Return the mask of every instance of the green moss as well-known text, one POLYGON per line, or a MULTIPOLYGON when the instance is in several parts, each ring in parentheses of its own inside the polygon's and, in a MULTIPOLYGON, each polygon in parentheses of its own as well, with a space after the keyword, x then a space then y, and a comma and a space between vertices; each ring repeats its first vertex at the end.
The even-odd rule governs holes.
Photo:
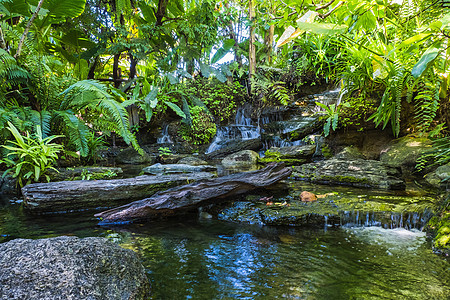
POLYGON ((336 176, 323 175, 321 176, 316 178, 316 179, 321 180, 332 181, 337 182, 356 183, 360 183, 369 184, 370 182, 370 180, 366 178, 358 178, 351 176, 336 175, 336 176))
POLYGON ((433 217, 428 223, 428 228, 432 230, 435 233, 434 244, 435 247, 442 250, 444 249, 450 252, 450 211, 444 211, 441 215, 433 217))
POLYGON ((327 144, 324 144, 321 149, 322 155, 326 158, 331 158, 333 155, 331 150, 327 144))
POLYGON ((284 162, 287 166, 299 165, 303 164, 307 162, 305 159, 293 159, 277 157, 267 157, 267 156, 265 157, 260 159, 259 162, 263 163, 278 162, 284 162))

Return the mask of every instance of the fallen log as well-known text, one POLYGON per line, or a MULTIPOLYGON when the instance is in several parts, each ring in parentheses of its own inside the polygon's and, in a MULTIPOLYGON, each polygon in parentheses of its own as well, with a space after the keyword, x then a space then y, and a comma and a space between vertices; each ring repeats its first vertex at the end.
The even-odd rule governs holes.
POLYGON ((22 188, 22 192, 24 199, 24 207, 30 211, 39 213, 66 212, 90 209, 100 207, 112 207, 149 197, 155 193, 170 188, 194 181, 213 177, 213 173, 199 172, 198 173, 180 174, 153 176, 144 175, 133 178, 104 180, 80 180, 30 184, 22 188))
POLYGON ((282 162, 275 164, 270 164, 263 169, 255 171, 239 173, 217 178, 203 180, 190 184, 173 188, 166 191, 157 193, 148 198, 130 203, 125 205, 96 214, 95 216, 101 219, 101 224, 120 223, 124 223, 139 220, 148 219, 160 216, 170 215, 204 205, 222 202, 227 198, 245 193, 258 188, 267 187, 279 181, 288 177, 291 173, 291 168, 286 168, 282 162))

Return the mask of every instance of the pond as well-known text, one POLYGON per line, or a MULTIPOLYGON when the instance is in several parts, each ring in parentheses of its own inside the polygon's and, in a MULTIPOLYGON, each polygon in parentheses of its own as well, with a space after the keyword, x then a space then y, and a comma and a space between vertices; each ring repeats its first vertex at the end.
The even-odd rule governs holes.
MULTIPOLYGON (((412 227, 385 228, 381 226, 355 226, 354 222, 337 226, 262 226, 258 224, 245 224, 213 219, 201 219, 195 214, 178 219, 116 227, 99 227, 91 212, 74 214, 34 216, 25 213, 19 204, 12 202, 10 198, 4 197, 0 199, 0 243, 16 238, 40 238, 64 235, 75 235, 80 237, 101 236, 137 252, 140 256, 152 285, 152 299, 448 299, 450 292, 450 266, 447 260, 432 253, 430 242, 424 233, 412 227)), ((357 194, 362 192, 357 189, 347 189, 345 193, 357 194)), ((410 196, 413 202, 415 196, 410 196)))

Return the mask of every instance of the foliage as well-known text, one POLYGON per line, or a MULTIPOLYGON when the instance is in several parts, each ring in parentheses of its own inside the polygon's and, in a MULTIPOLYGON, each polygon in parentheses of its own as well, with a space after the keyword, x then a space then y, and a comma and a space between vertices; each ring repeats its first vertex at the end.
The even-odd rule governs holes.
POLYGON ((36 136, 31 136, 28 132, 23 137, 12 123, 8 122, 8 129, 14 137, 15 141, 9 141, 14 145, 3 145, 2 147, 9 151, 5 159, 0 161, 0 163, 5 163, 9 169, 2 175, 4 176, 11 171, 14 178, 17 178, 17 184, 21 187, 32 182, 39 182, 44 176, 48 182, 50 180, 49 176, 45 173, 50 169, 57 171, 52 166, 58 157, 58 153, 63 150, 63 146, 52 142, 55 139, 62 136, 52 136, 43 138, 39 124, 36 129, 36 136))
POLYGON ((377 109, 377 101, 372 98, 366 98, 361 95, 357 97, 349 97, 344 100, 348 103, 348 107, 343 107, 339 115, 341 124, 343 128, 351 129, 355 129, 359 131, 363 131, 368 127, 367 120, 377 109))
POLYGON ((85 163, 91 163, 96 164, 99 157, 99 151, 102 147, 106 146, 105 136, 103 135, 96 137, 95 133, 91 132, 89 132, 87 138, 88 154, 87 154, 85 159, 85 163))
POLYGON ((262 102, 266 104, 280 105, 288 105, 290 101, 290 95, 289 91, 286 87, 286 83, 280 80, 278 80, 281 74, 285 72, 285 70, 262 66, 255 75, 251 79, 252 93, 254 97, 258 99, 262 99, 262 102))
POLYGON ((326 135, 327 137, 330 133, 330 129, 334 131, 337 129, 339 117, 342 107, 349 107, 349 103, 343 103, 340 107, 335 104, 328 105, 328 106, 324 104, 319 102, 315 102, 317 106, 322 107, 320 108, 324 109, 325 114, 324 119, 326 120, 323 129, 325 137, 326 135))
MULTIPOLYGON (((420 156, 417 162, 416 167, 417 171, 421 171, 427 167, 438 166, 446 164, 450 162, 450 136, 443 136, 445 137, 434 138, 432 141, 432 146, 431 150, 424 153, 420 156)), ((450 178, 444 179, 449 180, 450 178)))
POLYGON ((158 150, 160 156, 162 156, 172 154, 172 152, 169 147, 159 147, 158 150))
POLYGON ((212 116, 208 114, 204 107, 199 106, 195 106, 190 109, 192 124, 190 126, 183 124, 180 130, 181 135, 183 139, 195 145, 198 145, 207 143, 213 138, 216 133, 216 125, 213 121, 212 116))

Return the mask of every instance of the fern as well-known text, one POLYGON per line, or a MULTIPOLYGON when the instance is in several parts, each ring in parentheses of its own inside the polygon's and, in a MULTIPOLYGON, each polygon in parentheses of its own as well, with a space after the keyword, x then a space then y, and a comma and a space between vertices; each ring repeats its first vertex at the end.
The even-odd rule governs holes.
POLYGON ((122 103, 125 100, 120 96, 123 95, 116 90, 112 92, 113 88, 109 88, 103 84, 93 80, 84 80, 71 85, 71 86, 61 93, 64 97, 59 108, 62 110, 72 108, 77 111, 83 109, 88 108, 103 115, 103 118, 97 121, 101 122, 105 119, 107 126, 115 131, 123 138, 125 142, 132 145, 140 154, 143 151, 138 144, 136 138, 130 131, 127 111, 122 103))
POLYGON ((437 111, 439 108, 439 88, 441 84, 442 79, 438 76, 431 76, 424 77, 424 82, 422 87, 421 87, 420 91, 414 99, 415 109, 415 118, 417 122, 419 131, 425 132, 428 129, 435 118, 437 111))
POLYGON ((89 128, 79 119, 75 115, 73 111, 69 110, 63 111, 54 111, 55 119, 61 121, 65 126, 66 136, 68 136, 70 141, 80 153, 81 157, 85 157, 89 154, 88 141, 89 128))
POLYGON ((6 51, 0 48, 0 82, 3 86, 3 83, 9 87, 25 82, 26 82, 29 77, 29 75, 27 71, 18 65, 16 60, 6 51))

